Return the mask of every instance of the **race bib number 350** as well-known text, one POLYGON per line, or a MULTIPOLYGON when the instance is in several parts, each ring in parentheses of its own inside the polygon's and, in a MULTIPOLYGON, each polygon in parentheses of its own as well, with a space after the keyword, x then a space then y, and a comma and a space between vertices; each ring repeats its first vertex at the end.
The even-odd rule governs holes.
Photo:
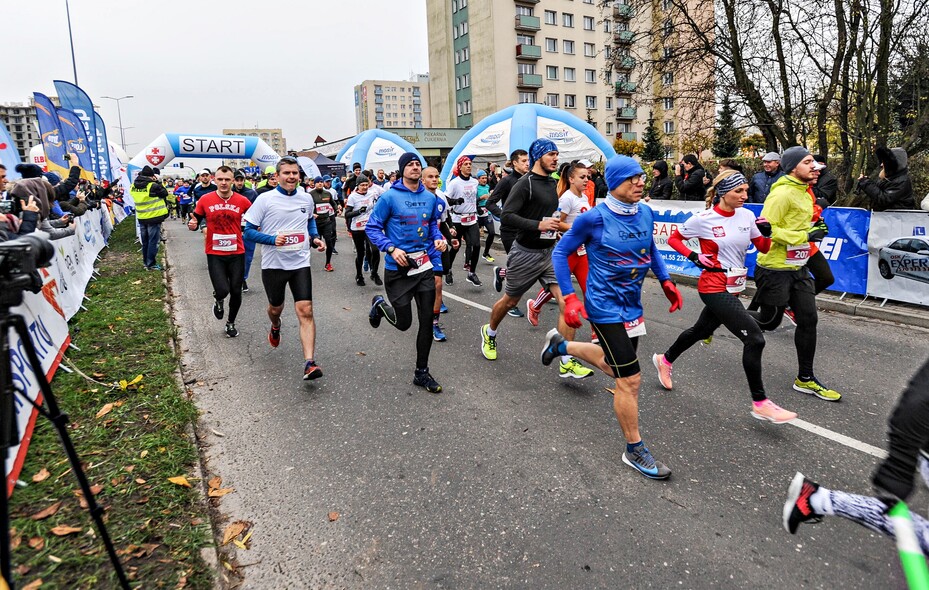
POLYGON ((279 230, 277 233, 278 236, 283 236, 285 239, 282 245, 277 246, 278 250, 283 251, 298 251, 307 249, 308 246, 306 233, 301 230, 279 230))

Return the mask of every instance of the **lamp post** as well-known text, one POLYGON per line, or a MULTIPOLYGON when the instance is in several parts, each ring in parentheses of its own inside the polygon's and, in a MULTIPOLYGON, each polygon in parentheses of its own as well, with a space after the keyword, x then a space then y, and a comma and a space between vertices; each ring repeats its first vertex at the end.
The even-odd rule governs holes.
POLYGON ((134 98, 133 94, 120 97, 116 98, 116 97, 103 96, 100 98, 108 99, 116 101, 118 113, 119 127, 121 134, 121 147, 125 153, 126 147, 125 135, 124 131, 126 129, 122 126, 121 113, 120 102, 121 100, 134 98))
POLYGON ((78 79, 77 74, 76 63, 71 24, 69 5, 68 0, 65 0, 66 8, 66 13, 68 24, 69 40, 72 60, 72 64, 74 76, 74 83, 76 87, 78 84, 78 79))

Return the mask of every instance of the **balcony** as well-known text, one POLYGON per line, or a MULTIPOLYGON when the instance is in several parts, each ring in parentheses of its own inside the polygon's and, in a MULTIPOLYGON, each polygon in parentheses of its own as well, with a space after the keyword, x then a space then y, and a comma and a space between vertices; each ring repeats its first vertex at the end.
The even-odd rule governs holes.
POLYGON ((375 86, 374 93, 376 95, 380 95, 384 92, 382 92, 382 87, 380 86, 375 86))
POLYGON ((634 15, 635 11, 633 5, 617 2, 613 5, 613 14, 614 18, 625 19, 631 19, 634 15))
POLYGON ((534 74, 518 74, 517 86, 525 88, 541 88, 543 84, 542 75, 534 74))
POLYGON ((377 104, 383 104, 383 98, 379 96, 376 96, 374 101, 376 105, 377 104))
POLYGON ((617 44, 631 44, 634 40, 635 32, 626 30, 628 31, 615 31, 613 41, 617 44))
POLYGON ((516 0, 516 4, 538 4, 540 0, 516 0))
POLYGON ((636 90, 636 85, 634 82, 624 81, 620 81, 615 83, 615 95, 628 94, 633 94, 636 90))
POLYGON ((616 112, 616 119, 635 119, 637 111, 635 107, 619 107, 616 112))
POLYGON ((539 17, 522 15, 515 15, 515 29, 523 31, 537 31, 541 30, 541 23, 539 17))
POLYGON ((382 113, 384 112, 384 108, 381 106, 379 106, 375 108, 375 113, 382 113))
POLYGON ((421 107, 417 106, 414 106, 412 110, 414 114, 415 113, 421 113, 422 111, 421 107))
POLYGON ((414 95, 414 97, 412 100, 413 105, 420 105, 421 103, 421 98, 420 98, 416 95, 414 95))
POLYGON ((412 90, 412 95, 415 97, 419 97, 421 96, 421 92, 419 87, 414 87, 412 90))
POLYGON ((541 46, 525 44, 516 45, 516 55, 517 59, 526 59, 537 60, 541 59, 542 53, 541 46))
POLYGON ((615 134, 617 139, 621 139, 625 141, 630 141, 634 142, 637 141, 637 132, 619 132, 615 134))
POLYGON ((618 55, 614 57, 614 68, 621 70, 630 70, 634 68, 636 64, 635 58, 631 56, 627 55, 618 55))

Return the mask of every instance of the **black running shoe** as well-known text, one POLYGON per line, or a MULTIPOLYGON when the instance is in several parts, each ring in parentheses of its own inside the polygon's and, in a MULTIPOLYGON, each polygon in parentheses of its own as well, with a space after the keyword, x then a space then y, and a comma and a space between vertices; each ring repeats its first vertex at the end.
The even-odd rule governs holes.
POLYGON ((415 369, 413 384, 424 388, 431 393, 440 393, 442 389, 441 385, 432 377, 427 368, 425 369, 415 369))
POLYGON ((376 286, 382 286, 383 282, 379 275, 376 273, 371 273, 371 278, 376 286))
POLYGON ((369 313, 369 323, 374 328, 378 328, 384 314, 381 307, 385 302, 384 296, 379 295, 373 296, 371 307, 369 313))
POLYGON ((791 534, 795 534, 800 523, 807 522, 821 522, 821 515, 814 512, 810 504, 810 496, 818 490, 820 486, 811 480, 804 477, 802 473, 797 472, 792 480, 788 490, 788 496, 784 505, 782 515, 783 527, 791 534))
POLYGON ((225 326, 225 333, 228 338, 233 338, 238 336, 238 331, 233 323, 227 322, 225 326))
POLYGON ((242 292, 248 292, 249 290, 249 288, 246 280, 243 280, 242 287, 242 292))
POLYGON ((314 380, 319 378, 323 376, 323 373, 321 369, 315 362, 315 361, 306 361, 305 368, 303 379, 306 380, 314 380))
POLYGON ((454 281, 453 276, 453 271, 449 270, 446 276, 445 280, 446 284, 450 286, 453 285, 454 281))
POLYGON ((470 272, 467 276, 467 281, 473 285, 479 287, 483 285, 476 273, 470 272))
POLYGON ((541 360, 543 365, 547 366, 551 364, 553 360, 561 356, 556 350, 559 344, 565 340, 556 328, 549 331, 546 335, 546 339, 545 346, 541 353, 541 360))
POLYGON ((365 286, 366 284, 364 279, 363 276, 359 275, 357 276, 356 277, 356 285, 359 286, 365 286))
POLYGON ((214 299, 213 313, 216 319, 222 320, 224 316, 223 300, 219 299, 214 299))
POLYGON ((497 266, 493 267, 494 283, 494 290, 498 293, 502 293, 505 277, 505 268, 497 266))

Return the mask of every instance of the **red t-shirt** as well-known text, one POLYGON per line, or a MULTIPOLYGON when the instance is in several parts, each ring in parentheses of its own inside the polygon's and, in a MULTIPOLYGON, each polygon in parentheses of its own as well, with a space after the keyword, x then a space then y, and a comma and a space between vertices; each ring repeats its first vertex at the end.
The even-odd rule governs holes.
POLYGON ((229 199, 223 199, 214 191, 203 196, 197 201, 195 212, 198 216, 205 217, 207 222, 206 245, 206 253, 217 255, 232 255, 241 254, 245 252, 242 234, 242 217, 251 204, 249 200, 241 194, 233 193, 229 199))

